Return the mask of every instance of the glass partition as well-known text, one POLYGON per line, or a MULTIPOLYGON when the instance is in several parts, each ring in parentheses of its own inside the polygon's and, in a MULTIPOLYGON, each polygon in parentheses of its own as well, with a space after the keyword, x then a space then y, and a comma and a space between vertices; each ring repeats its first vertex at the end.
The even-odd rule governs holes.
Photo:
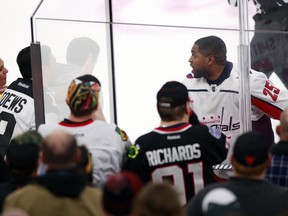
MULTIPOLYGON (((194 42, 201 37, 212 35, 218 36, 224 40, 227 46, 227 59, 237 65, 239 61, 238 51, 240 43, 239 8, 231 5, 226 1, 211 0, 205 1, 196 1, 192 0, 182 1, 168 0, 146 1, 138 0, 110 1, 102 0, 95 1, 91 0, 85 1, 81 0, 45 0, 35 14, 33 20, 34 34, 34 40, 40 42, 42 47, 42 62, 43 86, 51 91, 55 95, 57 103, 60 107, 60 111, 55 121, 61 120, 68 115, 68 108, 65 102, 68 84, 75 75, 66 58, 68 45, 74 38, 87 37, 92 39, 101 47, 96 64, 88 71, 96 76, 102 83, 102 93, 104 114, 108 122, 116 122, 121 128, 125 130, 133 141, 139 136, 151 130, 159 125, 160 121, 156 108, 156 95, 158 90, 166 81, 173 80, 181 81, 191 69, 188 60, 191 54, 191 48, 194 42), (52 64, 52 70, 46 67, 44 51, 49 46, 56 62, 52 64)), ((254 25, 252 17, 256 10, 254 5, 249 2, 248 6, 248 23, 249 39, 254 33, 254 25)), ((49 121, 46 115, 45 121, 49 121)))

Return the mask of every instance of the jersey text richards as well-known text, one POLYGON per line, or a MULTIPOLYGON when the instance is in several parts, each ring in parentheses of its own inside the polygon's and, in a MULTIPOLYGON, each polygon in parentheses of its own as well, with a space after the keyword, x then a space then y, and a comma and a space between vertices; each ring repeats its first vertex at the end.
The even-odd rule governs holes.
POLYGON ((185 161, 195 159, 197 159, 201 157, 200 145, 197 143, 193 144, 190 144, 182 146, 167 148, 160 149, 149 151, 146 152, 146 156, 150 167, 169 163, 173 163, 179 161, 185 161))

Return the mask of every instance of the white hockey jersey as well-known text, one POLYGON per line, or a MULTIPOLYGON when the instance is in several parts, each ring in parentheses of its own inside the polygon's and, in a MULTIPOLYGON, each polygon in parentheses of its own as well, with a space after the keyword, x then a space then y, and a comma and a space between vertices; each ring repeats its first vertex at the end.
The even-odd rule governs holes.
MULTIPOLYGON (((210 81, 203 77, 199 78, 194 78, 192 73, 188 74, 184 79, 183 82, 186 86, 188 90, 190 99, 192 101, 191 106, 198 117, 200 122, 208 126, 219 128, 229 139, 234 135, 240 134, 240 119, 239 96, 239 78, 238 71, 233 66, 232 62, 227 62, 224 70, 221 76, 215 81, 210 81)), ((253 121, 257 121, 265 114, 274 119, 279 119, 282 111, 288 107, 288 92, 278 89, 262 72, 251 71, 249 79, 250 81, 250 87, 252 111, 251 116, 253 121)))
POLYGON ((34 104, 32 84, 32 80, 19 78, 10 84, 3 94, 0 99, 0 145, 1 153, 5 155, 6 149, 11 139, 16 136, 26 131, 35 129, 35 119, 34 104))
POLYGON ((98 120, 89 120, 85 122, 81 123, 73 123, 68 120, 64 120, 58 124, 57 123, 45 124, 40 125, 38 129, 41 135, 45 137, 47 135, 51 132, 56 129, 63 129, 68 132, 75 136, 79 145, 86 145, 92 155, 93 165, 93 181, 97 186, 101 186, 106 180, 109 175, 120 172, 127 153, 129 149, 132 144, 125 132, 118 127, 114 124, 98 120))

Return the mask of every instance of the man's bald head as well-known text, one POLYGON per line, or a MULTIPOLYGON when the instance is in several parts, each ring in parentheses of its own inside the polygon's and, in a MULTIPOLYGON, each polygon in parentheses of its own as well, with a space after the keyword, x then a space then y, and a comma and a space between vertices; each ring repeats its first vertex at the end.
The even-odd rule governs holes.
POLYGON ((45 137, 43 144, 43 156, 45 163, 49 166, 70 166, 77 163, 77 142, 74 136, 62 130, 55 130, 45 137))

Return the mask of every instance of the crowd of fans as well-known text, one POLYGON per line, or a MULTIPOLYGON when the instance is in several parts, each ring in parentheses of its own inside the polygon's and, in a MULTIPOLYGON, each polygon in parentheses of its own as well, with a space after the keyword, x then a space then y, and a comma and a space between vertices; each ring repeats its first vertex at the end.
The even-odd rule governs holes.
MULTIPOLYGON (((17 62, 22 76, 6 87, 6 75, 8 71, 4 65, 4 61, 0 58, 0 82, 1 86, 0 109, 1 130, 0 143, 1 156, 0 161, 0 210, 3 216, 67 216, 105 215, 110 216, 174 216, 215 215, 219 216, 240 215, 245 216, 262 215, 266 216, 288 215, 288 146, 288 110, 278 109, 280 124, 276 129, 281 141, 276 144, 271 144, 271 139, 265 137, 262 130, 233 135, 232 143, 228 134, 214 127, 204 124, 203 119, 196 118, 200 91, 194 88, 207 82, 215 87, 213 93, 218 91, 225 81, 233 79, 230 75, 233 65, 226 61, 226 48, 224 42, 216 36, 202 38, 194 43, 189 61, 193 69, 192 74, 186 77, 184 82, 170 81, 164 83, 157 93, 157 110, 161 120, 160 125, 132 142, 126 132, 115 124, 106 122, 101 109, 101 82, 90 73, 80 73, 67 85, 65 101, 69 110, 65 117, 57 122, 51 122, 35 127, 34 102, 32 91, 33 83, 31 68, 30 47, 26 47, 18 53, 17 62), (208 81, 219 71, 217 79, 208 81), (191 97, 196 99, 191 107, 191 97), (213 43, 217 52, 213 53, 213 43), (211 49, 208 55, 206 49, 211 49)), ((257 80, 268 82, 264 77, 256 73, 257 80)), ((284 98, 285 93, 277 92, 277 96, 284 98)), ((266 116, 264 110, 258 120, 266 116)), ((59 112, 59 108, 49 110, 59 112)))

